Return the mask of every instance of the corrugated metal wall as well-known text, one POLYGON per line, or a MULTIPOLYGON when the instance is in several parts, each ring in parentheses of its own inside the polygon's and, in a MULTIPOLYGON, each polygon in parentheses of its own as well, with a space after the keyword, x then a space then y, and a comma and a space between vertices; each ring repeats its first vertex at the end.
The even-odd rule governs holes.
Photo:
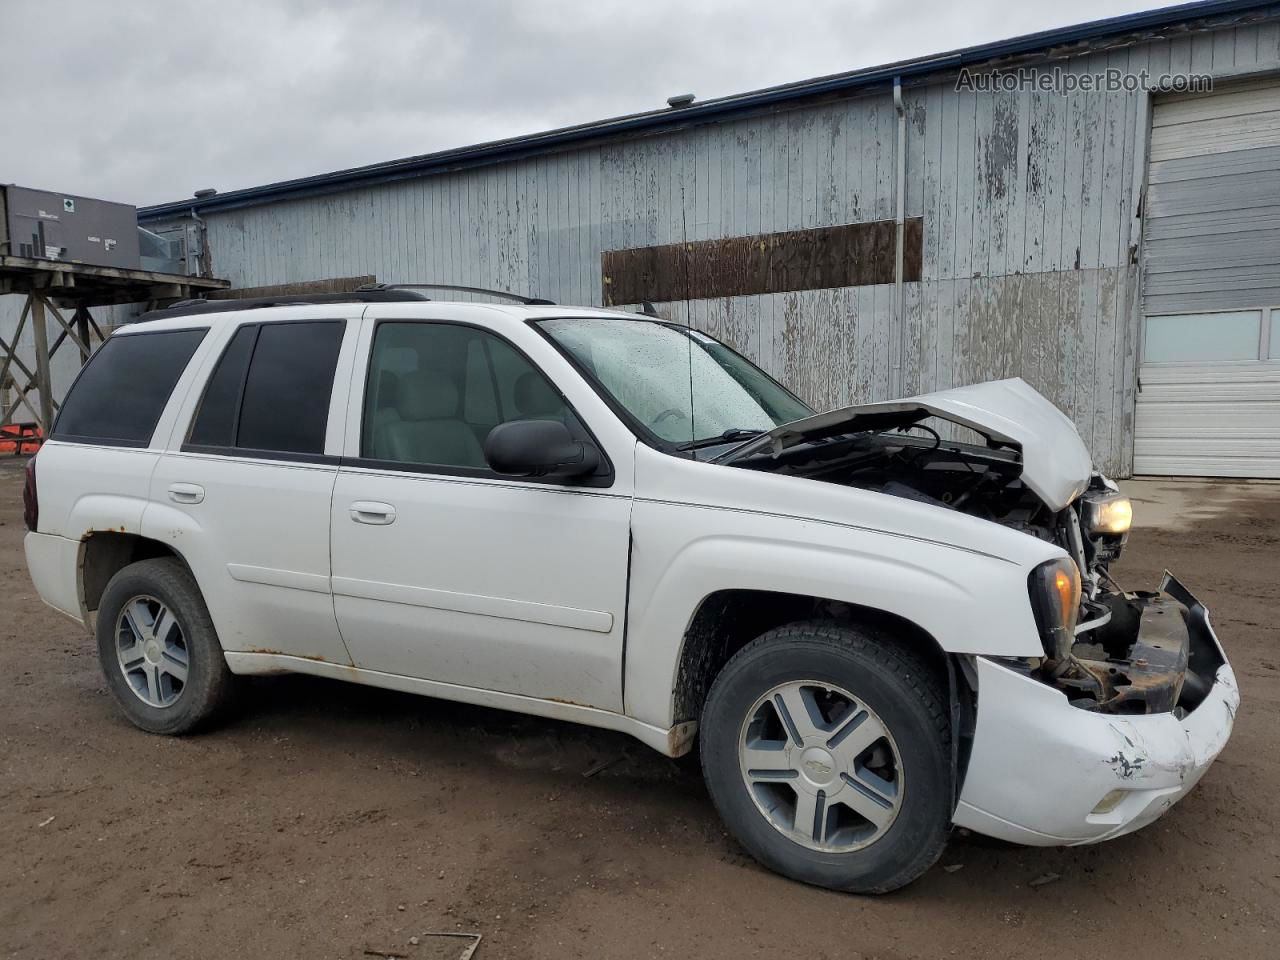
MULTIPOLYGON (((1148 98, 1142 93, 958 92, 948 78, 904 91, 907 122, 906 215, 924 218, 923 279, 904 290, 905 337, 893 323, 891 285, 666 304, 665 311, 729 340, 820 408, 1020 374, 1070 413, 1103 469, 1124 476, 1131 468, 1139 299, 1137 200, 1145 167, 1148 98)), ((865 96, 495 166, 208 216, 215 269, 240 287, 369 273, 385 281, 438 280, 530 292, 566 303, 601 303, 600 255, 605 250, 797 229, 895 216, 895 113, 888 89, 865 96)), ((1055 61, 1066 71, 1235 71, 1280 60, 1280 24, 1268 23, 1139 44, 1055 61)))

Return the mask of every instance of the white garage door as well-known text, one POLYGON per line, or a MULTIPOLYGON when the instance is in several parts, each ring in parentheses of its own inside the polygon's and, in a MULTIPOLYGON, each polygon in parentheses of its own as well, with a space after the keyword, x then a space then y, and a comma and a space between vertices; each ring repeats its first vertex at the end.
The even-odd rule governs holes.
POLYGON ((1280 477, 1280 81, 1271 79, 1222 88, 1214 94, 1178 96, 1156 102, 1153 113, 1144 243, 1144 325, 1135 428, 1134 472, 1140 474, 1204 476, 1280 477))

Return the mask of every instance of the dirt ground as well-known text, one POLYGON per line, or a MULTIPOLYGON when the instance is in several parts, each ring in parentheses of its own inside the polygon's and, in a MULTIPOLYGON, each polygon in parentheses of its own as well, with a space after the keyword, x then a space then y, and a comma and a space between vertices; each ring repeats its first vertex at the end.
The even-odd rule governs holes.
POLYGON ((269 678, 251 684, 238 717, 219 730, 185 740, 148 736, 127 724, 108 698, 89 638, 37 600, 21 557, 21 473, 10 460, 0 475, 0 957, 115 957, 364 958, 368 953, 428 960, 459 956, 463 942, 421 937, 427 931, 477 931, 484 935, 475 959, 697 957, 879 958, 1276 957, 1280 917, 1280 851, 1275 800, 1280 794, 1280 658, 1273 621, 1280 608, 1280 484, 1133 483, 1139 527, 1117 572, 1123 584, 1151 585, 1167 565, 1206 601, 1238 672, 1244 699, 1234 739, 1195 792, 1151 828, 1098 847, 1032 850, 956 835, 938 866, 908 889, 883 898, 860 898, 808 888, 763 871, 724 833, 696 774, 621 735, 310 678, 269 678), (589 778, 582 774, 605 759, 615 762, 589 778))

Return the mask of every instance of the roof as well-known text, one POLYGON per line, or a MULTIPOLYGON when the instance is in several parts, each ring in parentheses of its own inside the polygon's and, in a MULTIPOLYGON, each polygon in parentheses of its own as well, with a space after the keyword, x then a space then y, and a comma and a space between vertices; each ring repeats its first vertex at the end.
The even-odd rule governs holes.
POLYGON ((688 106, 656 110, 396 160, 137 209, 139 222, 162 220, 194 212, 215 212, 319 195, 354 188, 512 160, 556 150, 582 142, 724 119, 781 103, 927 75, 1014 56, 1032 54, 1088 41, 1149 31, 1191 20, 1237 14, 1277 6, 1276 0, 1205 0, 1108 18, 917 58, 710 100, 688 106))

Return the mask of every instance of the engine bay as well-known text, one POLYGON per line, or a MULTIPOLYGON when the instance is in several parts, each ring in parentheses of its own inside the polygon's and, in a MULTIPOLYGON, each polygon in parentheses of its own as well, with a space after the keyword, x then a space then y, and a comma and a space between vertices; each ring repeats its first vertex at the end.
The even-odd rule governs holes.
POLYGON ((1222 656, 1197 628, 1191 595, 1162 590, 1126 592, 1111 578, 1110 567, 1123 551, 1132 509, 1113 483, 1095 472, 1086 490, 1064 509, 1053 511, 1023 483, 1020 451, 989 440, 985 445, 945 439, 930 426, 916 422, 897 430, 861 432, 812 440, 779 453, 740 460, 734 465, 870 490, 976 516, 1054 543, 1067 553, 1079 574, 1072 605, 1054 640, 1045 639, 1045 656, 1016 662, 1015 668, 1062 691, 1073 705, 1087 710, 1120 714, 1172 712, 1182 717, 1205 697, 1222 656))

